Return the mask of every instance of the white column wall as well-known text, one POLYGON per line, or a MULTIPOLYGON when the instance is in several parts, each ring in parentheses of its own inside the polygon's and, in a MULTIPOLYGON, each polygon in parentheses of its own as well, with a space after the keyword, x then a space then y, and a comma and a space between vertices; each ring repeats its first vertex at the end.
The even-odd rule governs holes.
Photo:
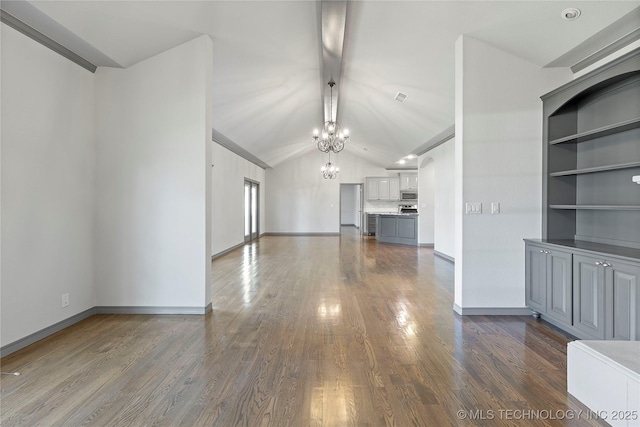
POLYGON ((93 280, 94 177, 95 149, 93 130, 94 82, 93 74, 5 25, 1 24, 2 47, 1 52, 2 74, 1 119, 1 230, 1 347, 9 344, 93 307, 95 303, 93 280), (61 308, 61 295, 69 293, 70 306, 61 308))
POLYGON ((240 244, 244 243, 244 179, 248 178, 260 183, 260 217, 259 230, 262 234, 265 229, 265 170, 212 141, 213 159, 212 178, 211 255, 215 255, 240 244))
POLYGON ((210 272, 210 221, 208 217, 211 186, 211 151, 209 147, 211 136, 211 101, 212 41, 207 35, 191 41, 125 69, 99 68, 96 73, 97 201, 95 280, 98 306, 137 306, 203 308, 207 305, 207 285, 210 272))
POLYGON ((522 239, 528 237, 539 237, 541 233, 542 105, 539 96, 570 80, 572 76, 568 69, 544 69, 467 36, 463 36, 456 42, 456 133, 455 137, 456 177, 456 249, 455 303, 458 311, 468 308, 521 308, 525 307, 524 288, 524 245, 522 239), (465 202, 482 202, 483 214, 464 215, 465 202), (501 214, 491 215, 491 202, 500 202, 501 214))

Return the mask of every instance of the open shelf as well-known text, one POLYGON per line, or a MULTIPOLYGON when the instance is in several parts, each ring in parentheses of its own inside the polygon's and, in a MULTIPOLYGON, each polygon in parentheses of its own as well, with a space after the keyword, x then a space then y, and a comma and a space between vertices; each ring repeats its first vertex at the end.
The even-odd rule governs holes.
POLYGON ((549 207, 553 209, 574 210, 622 210, 626 211, 631 210, 631 211, 640 210, 640 205, 549 205, 549 207))
POLYGON ((586 168, 570 170, 554 172, 549 174, 551 176, 566 176, 584 174, 616 170, 632 168, 636 167, 640 167, 640 162, 633 162, 629 163, 619 164, 603 166, 586 168))
POLYGON ((640 127, 640 118, 635 118, 615 124, 598 128, 592 130, 571 135, 549 141, 549 145, 572 142, 582 142, 621 132, 640 127))

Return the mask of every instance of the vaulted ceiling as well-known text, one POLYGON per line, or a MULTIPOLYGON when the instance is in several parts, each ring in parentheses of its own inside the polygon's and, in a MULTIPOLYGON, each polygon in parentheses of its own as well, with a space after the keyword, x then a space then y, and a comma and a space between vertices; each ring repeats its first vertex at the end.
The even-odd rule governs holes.
MULTIPOLYGON (((213 79, 214 129, 272 167, 290 158, 316 149, 311 139, 311 131, 323 123, 323 92, 326 86, 321 45, 321 2, 312 1, 45 1, 2 1, 3 9, 12 11, 47 35, 66 45, 98 66, 126 67, 206 33, 213 39, 214 74, 213 79)), ((591 37, 638 8, 638 0, 622 1, 362 1, 348 2, 339 96, 338 120, 351 130, 351 140, 345 149, 384 167, 397 166, 396 161, 421 147, 425 142, 454 123, 454 44, 460 35, 468 35, 542 67, 549 65, 570 66, 576 58, 569 54, 591 37), (583 13, 578 20, 570 22, 561 19, 561 11, 568 7, 578 7, 583 13), (404 104, 393 100, 398 91, 409 95, 404 104)))

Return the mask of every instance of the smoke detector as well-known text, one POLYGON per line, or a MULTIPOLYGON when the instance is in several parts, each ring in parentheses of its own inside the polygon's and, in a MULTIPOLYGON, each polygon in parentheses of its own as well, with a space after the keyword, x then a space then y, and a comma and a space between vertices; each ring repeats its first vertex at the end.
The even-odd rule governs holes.
POLYGON ((579 18, 581 14, 580 10, 576 8, 568 8, 564 10, 563 10, 561 14, 561 15, 564 20, 571 21, 575 20, 579 18))

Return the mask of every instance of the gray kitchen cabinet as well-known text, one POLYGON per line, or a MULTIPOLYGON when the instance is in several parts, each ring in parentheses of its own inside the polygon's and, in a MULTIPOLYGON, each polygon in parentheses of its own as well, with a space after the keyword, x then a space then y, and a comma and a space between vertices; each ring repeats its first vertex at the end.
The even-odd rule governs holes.
POLYGON ((581 339, 591 339, 640 340, 640 250, 631 248, 612 249, 611 245, 563 240, 553 241, 544 241, 537 239, 526 239, 525 279, 526 303, 534 314, 581 339))
POLYGON ((526 301, 527 306, 531 308, 536 313, 546 313, 547 268, 547 255, 545 250, 539 246, 526 245, 525 279, 526 301))
POLYGON ((526 275, 525 285, 526 293, 526 304, 537 313, 544 313, 560 322, 570 325, 572 321, 572 253, 542 246, 526 245, 527 262, 525 263, 526 275))
POLYGON ((396 215, 388 214, 380 214, 378 217, 376 237, 377 241, 385 243, 405 244, 414 246, 417 245, 417 233, 418 229, 417 222, 417 214, 400 214, 396 215))
POLYGON ((605 276, 603 267, 600 265, 602 260, 594 257, 581 255, 575 255, 573 263, 575 281, 574 306, 574 312, 573 319, 574 327, 582 332, 584 336, 594 339, 605 339, 605 276))
POLYGON ((609 259, 607 259, 605 269, 605 295, 606 305, 609 309, 605 316, 606 327, 605 334, 606 339, 627 340, 640 340, 640 316, 637 312, 640 304, 640 297, 638 281, 640 277, 640 265, 609 259))
POLYGON ((574 326, 595 339, 640 340, 639 327, 639 319, 637 314, 638 304, 638 279, 640 275, 640 265, 625 262, 612 258, 584 256, 575 256, 574 261, 574 270, 577 278, 576 295, 574 302, 574 326))

